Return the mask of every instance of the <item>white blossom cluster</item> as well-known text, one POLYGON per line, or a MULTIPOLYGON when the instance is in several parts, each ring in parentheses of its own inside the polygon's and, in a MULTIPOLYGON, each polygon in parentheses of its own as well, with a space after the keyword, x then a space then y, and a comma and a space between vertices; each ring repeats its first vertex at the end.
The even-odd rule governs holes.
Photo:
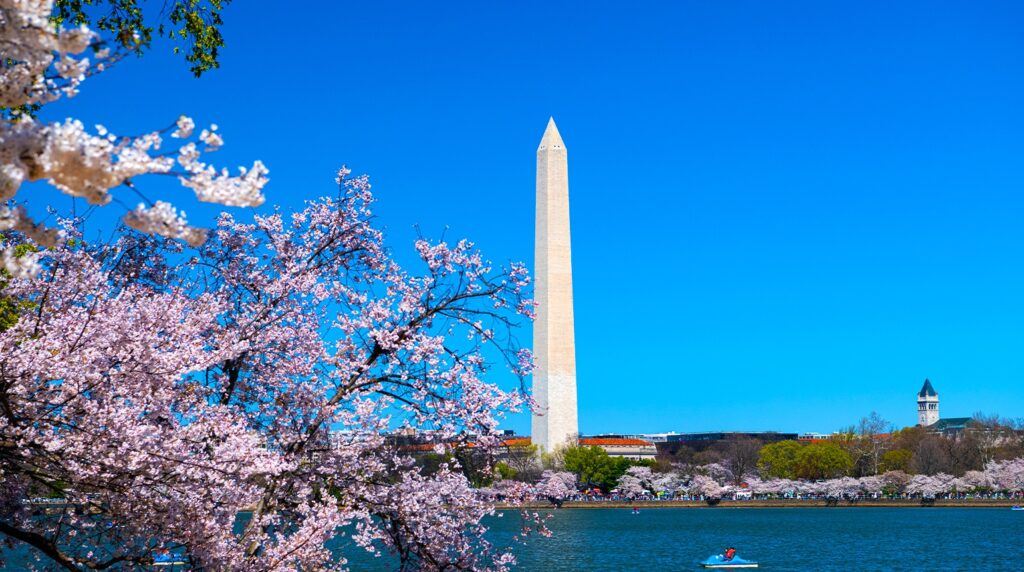
POLYGON ((53 229, 49 229, 31 220, 22 206, 12 207, 0 206, 0 231, 13 230, 20 232, 35 242, 46 247, 54 246, 60 233, 53 229))
POLYGON ((141 204, 134 210, 128 213, 124 218, 125 223, 129 226, 142 232, 170 237, 184 240, 193 246, 198 246, 205 242, 207 234, 205 230, 189 226, 182 212, 180 215, 173 205, 162 201, 158 201, 151 207, 141 204))
MULTIPOLYGON (((251 169, 241 167, 239 176, 231 176, 225 168, 218 172, 211 166, 199 161, 200 152, 194 143, 188 143, 178 151, 178 162, 185 170, 187 174, 179 177, 183 186, 193 189, 199 201, 221 204, 228 206, 259 206, 266 200, 262 194, 262 187, 266 184, 268 171, 261 161, 255 161, 251 169)), ((207 152, 215 150, 223 144, 223 138, 213 130, 203 130, 199 138, 205 143, 207 152)))
POLYGON ((33 276, 40 270, 39 259, 39 253, 25 253, 20 256, 15 256, 13 249, 5 249, 0 252, 0 267, 4 268, 9 274, 15 278, 28 278, 33 276))
MULTIPOLYGON (((171 128, 134 137, 117 136, 99 125, 92 134, 75 118, 48 124, 14 113, 0 121, 0 201, 11 201, 27 182, 45 181, 67 195, 84 198, 90 205, 106 205, 112 200, 111 189, 123 185, 134 189, 133 177, 157 173, 178 178, 181 185, 192 190, 200 201, 230 206, 251 207, 264 203, 262 190, 268 181, 266 168, 260 161, 232 176, 227 169, 216 169, 202 160, 201 154, 218 150, 225 142, 213 124, 193 139, 195 124, 191 118, 182 115, 171 128), (180 148, 160 151, 168 130, 171 138, 183 140, 180 148)), ((88 74, 102 71, 107 54, 101 50, 96 52, 101 62, 92 65, 87 57, 70 57, 100 44, 96 34, 86 27, 66 31, 49 22, 52 0, 0 0, 0 40, 7 63, 0 67, 0 107, 13 108, 26 104, 44 104, 63 95, 73 95, 88 74)), ((142 231, 184 240, 196 246, 205 240, 206 231, 189 226, 183 214, 167 202, 158 201, 151 205, 143 205, 124 216, 127 225, 142 231)), ((22 209, 0 210, 0 230, 17 230, 42 246, 51 247, 59 234, 34 223, 22 209)), ((5 253, 0 258, 8 272, 24 272, 24 263, 15 267, 13 254, 5 253)))
POLYGON ((63 95, 75 96, 79 86, 91 69, 101 70, 110 53, 99 50, 94 55, 98 60, 94 66, 87 57, 76 57, 90 47, 97 38, 96 34, 85 26, 69 30, 60 29, 49 20, 53 0, 0 0, 0 40, 6 65, 0 66, 0 107, 12 108, 27 104, 40 104, 52 101, 63 95))
POLYGON ((174 159, 150 155, 151 151, 159 150, 161 139, 158 134, 152 133, 135 139, 125 138, 119 139, 101 126, 97 128, 100 135, 90 135, 80 121, 69 119, 64 122, 47 125, 26 119, 18 122, 0 124, 0 155, 4 168, 0 175, 0 199, 12 199, 25 181, 45 180, 65 194, 83 198, 92 205, 104 205, 110 202, 109 190, 134 176, 150 173, 168 173, 174 165, 174 159))

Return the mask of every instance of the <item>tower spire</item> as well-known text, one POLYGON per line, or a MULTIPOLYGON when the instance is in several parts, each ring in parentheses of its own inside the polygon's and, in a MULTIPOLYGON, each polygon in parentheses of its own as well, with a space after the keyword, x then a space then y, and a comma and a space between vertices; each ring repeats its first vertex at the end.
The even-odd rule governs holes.
POLYGON ((553 117, 550 117, 546 128, 539 146, 538 151, 544 150, 550 148, 560 148, 565 149, 565 146, 553 117))
POLYGON ((930 426, 939 420, 939 398, 930 381, 926 378, 921 389, 917 394, 918 416, 918 425, 924 427, 930 426))
POLYGON ((548 451, 577 437, 578 429, 572 281, 567 162, 567 150, 553 118, 548 123, 537 151, 535 252, 535 281, 537 308, 533 341, 536 365, 533 375, 533 397, 539 407, 532 417, 532 439, 541 449, 548 451))

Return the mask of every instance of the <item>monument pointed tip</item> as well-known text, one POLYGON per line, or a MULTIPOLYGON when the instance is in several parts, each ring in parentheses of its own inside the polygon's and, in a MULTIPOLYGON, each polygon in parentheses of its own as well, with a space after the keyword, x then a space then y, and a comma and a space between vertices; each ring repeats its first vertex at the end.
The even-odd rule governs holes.
POLYGON ((549 120, 541 141, 538 150, 542 150, 546 149, 555 148, 565 149, 565 146, 554 120, 553 117, 549 117, 549 120))

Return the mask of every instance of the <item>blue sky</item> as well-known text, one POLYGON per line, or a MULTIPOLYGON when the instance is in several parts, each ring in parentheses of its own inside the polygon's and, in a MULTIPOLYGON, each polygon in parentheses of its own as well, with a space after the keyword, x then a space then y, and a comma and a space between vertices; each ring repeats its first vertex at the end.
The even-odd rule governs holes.
MULTIPOLYGON (((343 163, 372 177, 388 239, 403 260, 411 260, 415 224, 427 235, 471 238, 495 261, 532 260, 535 150, 549 115, 554 115, 569 150, 576 305, 580 428, 585 433, 719 430, 832 431, 874 411, 900 426, 915 423, 914 396, 926 376, 933 380, 946 417, 982 411, 1024 418, 1024 135, 1024 6, 1016 2, 705 2, 309 3, 238 1, 227 7, 222 68, 196 81, 165 44, 86 83, 80 96, 49 108, 47 118, 74 116, 127 135, 162 127, 182 113, 219 125, 227 143, 217 160, 232 167, 260 158, 271 168, 268 202, 294 208, 306 199, 334 192, 333 173, 343 163)), ((208 223, 215 212, 179 197, 194 220, 208 223)), ((506 426, 528 433, 528 416, 512 418, 506 426)))

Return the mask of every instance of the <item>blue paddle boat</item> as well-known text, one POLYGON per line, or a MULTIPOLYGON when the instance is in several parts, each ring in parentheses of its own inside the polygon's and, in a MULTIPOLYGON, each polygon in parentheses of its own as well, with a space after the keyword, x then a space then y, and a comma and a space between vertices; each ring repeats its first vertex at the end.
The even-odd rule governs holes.
POLYGON ((164 549, 163 551, 157 551, 154 555, 154 559, 153 566, 167 567, 171 567, 172 571, 175 567, 187 565, 187 563, 182 557, 164 549))
POLYGON ((716 554, 707 559, 700 564, 704 568, 728 569, 749 568, 758 568, 758 563, 754 561, 744 559, 738 556, 728 559, 723 554, 716 554))

